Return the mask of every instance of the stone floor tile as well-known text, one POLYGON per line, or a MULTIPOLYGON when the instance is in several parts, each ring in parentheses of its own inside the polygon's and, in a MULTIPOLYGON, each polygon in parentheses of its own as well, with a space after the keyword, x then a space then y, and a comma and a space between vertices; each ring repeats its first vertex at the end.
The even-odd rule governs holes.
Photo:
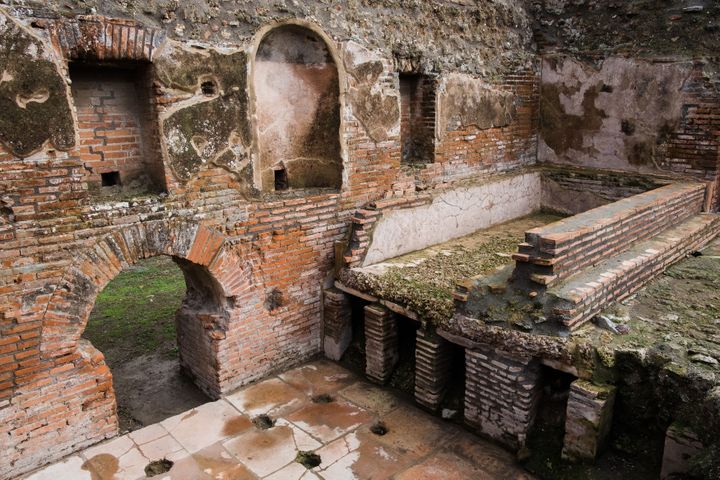
POLYGON ((25 478, 25 480, 92 480, 91 472, 86 469, 83 469, 84 459, 79 456, 73 456, 44 468, 25 478))
POLYGON ((348 385, 357 379, 355 375, 347 370, 336 364, 325 360, 320 360, 296 368, 288 371, 280 375, 280 378, 292 386, 304 392, 310 396, 326 393, 332 393, 348 385))
POLYGON ((389 414, 379 418, 388 430, 384 436, 377 436, 371 433, 366 425, 358 432, 361 439, 367 436, 398 451, 418 457, 426 455, 456 435, 459 431, 454 425, 440 420, 415 407, 406 404, 401 406, 389 414))
POLYGON ((180 451, 187 452, 172 436, 168 434, 164 436, 151 441, 139 446, 138 448, 143 455, 150 460, 159 460, 165 458, 169 458, 170 455, 180 451))
POLYGON ((312 470, 310 470, 298 463, 291 463, 279 471, 264 478, 264 480, 321 480, 312 470))
POLYGON ((83 456, 87 461, 83 464, 83 468, 91 471, 93 480, 134 480, 145 477, 144 470, 150 460, 143 455, 128 436, 123 436, 116 439, 88 449, 83 452, 83 456))
POLYGON ((248 387, 229 395, 225 398, 237 408, 251 417, 263 414, 267 414, 273 417, 282 416, 300 407, 305 403, 306 397, 303 392, 291 386, 279 378, 272 378, 248 387))
POLYGON ((253 429, 222 444, 226 450, 232 454, 258 476, 267 476, 294 461, 298 451, 308 451, 318 449, 322 445, 297 427, 280 418, 272 428, 265 430, 253 429))
POLYGON ((447 453, 439 453, 408 469, 395 477, 396 480, 497 480, 504 477, 492 476, 462 459, 454 455, 447 453))
POLYGON ((340 438, 320 449, 316 452, 321 456, 322 462, 319 468, 318 473, 325 478, 336 480, 354 479, 363 480, 377 480, 390 478, 396 473, 408 467, 413 459, 394 451, 388 447, 377 442, 370 438, 362 439, 353 432, 340 438))
POLYGON ((373 418, 370 413, 338 397, 335 401, 327 403, 311 403, 291 414, 286 418, 324 443, 330 442, 364 424, 372 422, 373 418))
POLYGON ((157 439, 164 436, 168 434, 167 430, 159 424, 153 424, 136 431, 130 432, 127 436, 134 441, 137 445, 141 445, 157 439))
POLYGON ((239 413, 235 408, 223 400, 214 402, 207 403, 182 414, 164 420, 161 424, 188 452, 193 453, 201 449, 212 445, 222 440, 239 434, 253 426, 248 417, 239 413))
POLYGON ((345 388, 338 393, 345 398, 358 405, 379 415, 385 415, 399 406, 402 402, 398 395, 386 389, 381 388, 365 381, 358 381, 345 388))
POLYGON ((254 480, 258 478, 234 457, 227 452, 220 444, 216 444, 189 455, 174 460, 175 464, 167 474, 153 478, 153 480, 254 480))
POLYGON ((467 460, 475 466, 489 473, 492 477, 510 480, 530 480, 534 477, 522 469, 522 467, 516 464, 514 455, 498 446, 481 440, 476 436, 467 432, 461 432, 449 441, 445 443, 443 450, 449 453, 453 453, 467 460))

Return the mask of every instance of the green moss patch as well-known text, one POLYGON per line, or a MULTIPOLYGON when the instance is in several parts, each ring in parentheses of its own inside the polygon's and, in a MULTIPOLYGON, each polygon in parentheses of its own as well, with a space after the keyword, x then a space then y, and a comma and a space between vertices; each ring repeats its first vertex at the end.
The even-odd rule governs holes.
POLYGON ((125 270, 112 280, 98 296, 83 336, 105 354, 107 362, 112 366, 144 354, 159 352, 171 357, 177 356, 175 318, 175 314, 181 304, 185 294, 185 282, 181 271, 173 262, 170 257, 160 256, 143 261, 125 270))

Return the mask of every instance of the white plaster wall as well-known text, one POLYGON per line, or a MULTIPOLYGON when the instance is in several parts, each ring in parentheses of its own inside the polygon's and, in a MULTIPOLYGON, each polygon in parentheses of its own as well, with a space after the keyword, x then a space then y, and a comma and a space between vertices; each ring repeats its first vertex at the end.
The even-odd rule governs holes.
POLYGON ((393 211, 383 216, 379 221, 374 231, 371 244, 363 264, 365 266, 469 234, 475 231, 531 213, 541 206, 541 178, 539 172, 521 174, 480 185, 455 189, 444 193, 435 198, 431 204, 419 207, 393 211))

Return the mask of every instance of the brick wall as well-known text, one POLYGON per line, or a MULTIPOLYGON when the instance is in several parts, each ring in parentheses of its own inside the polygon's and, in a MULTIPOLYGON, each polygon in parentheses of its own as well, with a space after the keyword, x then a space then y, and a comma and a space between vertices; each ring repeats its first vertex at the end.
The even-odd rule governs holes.
POLYGON ((156 130, 148 112, 151 108, 148 86, 141 84, 143 69, 123 69, 87 66, 71 68, 72 92, 77 114, 80 143, 79 153, 85 172, 85 178, 91 189, 98 190, 103 183, 102 174, 111 175, 115 171, 119 176, 119 184, 127 186, 134 182, 145 185, 159 182, 152 176, 157 176, 158 170, 156 165, 161 162, 160 153, 154 146, 153 134, 156 130))
MULTIPOLYGON (((684 102, 679 126, 670 134, 664 147, 661 165, 672 172, 686 174, 700 179, 717 183, 720 181, 720 104, 718 85, 711 85, 705 75, 702 62, 696 62, 690 76, 686 81, 682 90, 684 102)), ((720 206, 719 190, 716 186, 712 204, 716 210, 720 206)))
MULTIPOLYGON (((269 373, 305 360, 321 350, 322 291, 332 280, 336 244, 346 239, 351 212, 373 201, 422 204, 413 179, 408 189, 396 192, 392 184, 401 178, 399 132, 390 132, 385 140, 374 142, 349 108, 343 111, 344 177, 341 191, 307 190, 248 197, 247 186, 225 168, 205 164, 187 183, 180 182, 164 161, 157 163, 155 177, 164 179, 167 195, 151 195, 130 199, 102 199, 92 196, 85 162, 92 153, 86 143, 65 152, 48 147, 28 157, 19 159, 0 147, 0 190, 4 207, 0 229, 0 439, 0 473, 11 477, 111 436, 118 432, 111 375, 100 352, 79 338, 98 292, 126 266, 152 255, 171 255, 183 263, 190 278, 201 278, 191 269, 206 269, 209 282, 216 285, 211 312, 184 307, 180 326, 182 362, 204 390, 216 396, 269 373), (270 309, 264 299, 272 290, 281 292, 282 303, 270 309)), ((55 22, 48 26, 53 43, 67 60, 151 60, 163 34, 130 21, 106 21, 94 16, 81 21, 55 22)), ((532 161, 533 132, 509 128, 495 131, 512 147, 481 161, 475 158, 479 151, 469 151, 452 162, 466 176, 476 171, 474 165, 499 169, 532 161)), ((154 97, 139 118, 164 115, 180 98, 154 97)), ((113 134, 131 140, 119 143, 135 153, 143 141, 114 129, 113 134)), ((397 89, 397 75, 386 58, 383 79, 397 89)), ((85 130, 86 140, 97 141, 95 128, 85 130)), ((155 143, 157 123, 147 129, 155 143)), ((454 173, 438 179, 446 183, 456 177, 454 173)))
POLYGON ((513 93, 516 97, 516 113, 513 120, 508 126, 480 129, 471 125, 446 133, 443 140, 436 143, 434 163, 427 165, 417 173, 418 182, 424 186, 439 186, 444 183, 470 176, 481 172, 506 170, 523 165, 532 164, 536 162, 539 97, 539 72, 533 69, 519 71, 500 80, 496 87, 513 93))

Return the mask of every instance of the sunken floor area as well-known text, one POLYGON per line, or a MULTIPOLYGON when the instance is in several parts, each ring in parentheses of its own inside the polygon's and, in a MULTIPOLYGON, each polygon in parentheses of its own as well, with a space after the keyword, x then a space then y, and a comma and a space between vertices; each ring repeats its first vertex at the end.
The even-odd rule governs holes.
POLYGON ((332 362, 315 361, 241 389, 218 401, 206 404, 131 433, 87 449, 32 474, 25 480, 95 480, 99 479, 136 480, 151 477, 170 480, 251 479, 295 480, 326 479, 382 479, 413 480, 425 478, 441 478, 449 480, 496 478, 521 480, 533 478, 514 464, 514 456, 453 424, 433 417, 389 391, 372 385, 332 362))

